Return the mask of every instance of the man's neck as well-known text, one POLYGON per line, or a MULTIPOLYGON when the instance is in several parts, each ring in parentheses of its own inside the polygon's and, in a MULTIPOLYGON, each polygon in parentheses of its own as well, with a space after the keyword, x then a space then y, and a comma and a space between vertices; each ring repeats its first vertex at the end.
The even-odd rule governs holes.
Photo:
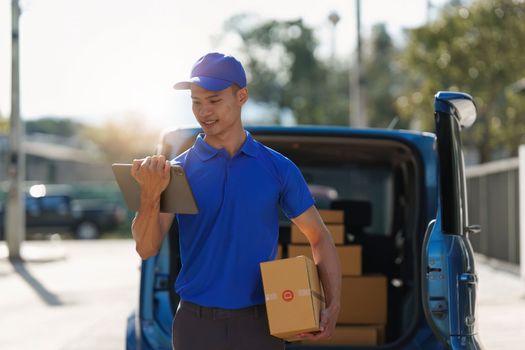
POLYGON ((204 139, 206 143, 215 148, 220 149, 224 148, 232 158, 236 154, 245 141, 246 139, 246 133, 242 125, 240 127, 229 131, 227 133, 218 135, 211 136, 205 135, 204 139))

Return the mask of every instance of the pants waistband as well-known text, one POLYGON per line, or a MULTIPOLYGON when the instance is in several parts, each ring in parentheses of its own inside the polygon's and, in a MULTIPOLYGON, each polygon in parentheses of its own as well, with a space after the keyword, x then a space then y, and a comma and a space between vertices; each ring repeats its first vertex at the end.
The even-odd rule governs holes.
POLYGON ((186 301, 181 300, 178 308, 183 308, 194 313, 197 317, 201 318, 218 319, 239 317, 243 316, 248 317, 258 318, 266 316, 266 309, 265 304, 256 305, 249 307, 238 309, 226 309, 214 307, 207 307, 196 304, 186 301))

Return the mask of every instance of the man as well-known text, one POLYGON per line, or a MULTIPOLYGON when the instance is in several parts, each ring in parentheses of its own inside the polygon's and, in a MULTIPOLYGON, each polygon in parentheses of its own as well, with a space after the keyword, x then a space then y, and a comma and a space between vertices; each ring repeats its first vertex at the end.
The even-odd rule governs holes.
MULTIPOLYGON (((177 215, 180 235, 180 248, 182 267, 174 287, 182 299, 173 321, 173 346, 175 350, 197 349, 239 349, 263 350, 284 349, 284 341, 269 334, 259 262, 275 259, 278 241, 278 216, 280 207, 307 237, 312 248, 314 260, 318 266, 326 297, 326 307, 321 313, 320 332, 303 334, 304 339, 319 339, 331 337, 340 308, 341 271, 333 240, 319 215, 307 186, 298 168, 286 157, 254 140, 243 127, 241 120, 241 110, 248 98, 245 73, 241 63, 231 56, 217 53, 210 53, 200 58, 193 66, 190 80, 175 84, 175 89, 190 89, 193 113, 203 130, 191 148, 174 159, 173 163, 183 165, 199 208, 197 215, 177 215)), ((141 186, 141 206, 131 226, 138 254, 144 259, 156 254, 174 218, 173 214, 159 213, 160 195, 168 184, 170 162, 160 155, 133 161, 132 174, 141 186)))

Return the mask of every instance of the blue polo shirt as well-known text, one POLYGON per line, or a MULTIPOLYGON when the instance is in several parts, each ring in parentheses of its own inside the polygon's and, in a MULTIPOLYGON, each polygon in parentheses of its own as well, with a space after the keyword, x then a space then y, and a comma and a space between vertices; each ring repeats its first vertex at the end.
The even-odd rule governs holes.
POLYGON ((234 156, 230 157, 225 149, 217 149, 204 142, 204 135, 200 134, 191 148, 174 159, 172 163, 182 165, 185 170, 199 210, 197 215, 177 214, 182 267, 175 284, 175 289, 182 299, 204 306, 234 309, 265 303, 259 262, 274 260, 277 252, 280 207, 289 218, 297 217, 314 204, 314 200, 298 167, 288 158, 258 142, 246 131, 246 140, 234 156))

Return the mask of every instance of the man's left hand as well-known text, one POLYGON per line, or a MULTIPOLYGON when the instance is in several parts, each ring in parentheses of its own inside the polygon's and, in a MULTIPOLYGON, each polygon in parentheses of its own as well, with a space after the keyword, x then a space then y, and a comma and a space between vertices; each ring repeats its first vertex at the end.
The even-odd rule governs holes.
POLYGON ((320 327, 319 332, 311 333, 300 333, 298 336, 305 340, 314 340, 327 339, 331 338, 333 332, 335 328, 339 312, 339 307, 329 307, 321 310, 320 327))

